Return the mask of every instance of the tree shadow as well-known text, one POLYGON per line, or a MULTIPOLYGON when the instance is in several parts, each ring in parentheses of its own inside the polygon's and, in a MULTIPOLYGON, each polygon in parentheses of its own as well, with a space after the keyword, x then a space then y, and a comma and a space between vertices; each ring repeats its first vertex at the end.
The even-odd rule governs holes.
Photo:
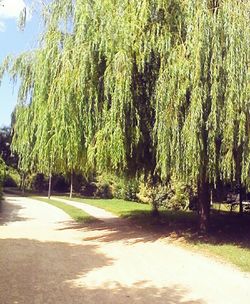
POLYGON ((105 242, 109 242, 122 240, 129 243, 146 242, 152 242, 162 238, 167 238, 172 242, 182 240, 188 243, 193 244, 201 243, 217 245, 230 244, 236 245, 243 248, 250 249, 250 215, 246 214, 242 217, 236 214, 212 212, 211 217, 211 225, 209 233, 205 235, 200 235, 198 231, 197 222, 197 215, 193 212, 179 212, 165 211, 161 212, 161 217, 158 222, 154 219, 149 211, 136 211, 132 211, 126 214, 125 218, 111 219, 105 222, 98 222, 87 225, 71 225, 63 229, 83 229, 92 232, 92 236, 84 240, 97 240, 105 242))
POLYGON ((112 264, 112 260, 103 254, 98 252, 97 246, 91 245, 79 245, 56 242, 40 242, 35 240, 23 239, 6 239, 0 241, 0 259, 1 263, 0 284, 1 288, 0 299, 1 303, 54 303, 76 303, 71 301, 71 297, 77 298, 75 291, 70 286, 70 281, 86 274, 92 270, 112 264), (64 293, 66 297, 64 300, 64 293))
POLYGON ((207 243, 215 245, 235 245, 242 248, 250 249, 250 233, 249 235, 250 227, 250 214, 246 213, 242 215, 235 213, 223 212, 213 211, 211 215, 211 222, 210 229, 208 234, 202 236, 197 233, 197 231, 187 236, 187 240, 194 243, 198 242, 203 243, 207 243))
MULTIPOLYGON (((21 210, 23 209, 20 205, 16 204, 13 203, 9 204, 4 200, 0 202, 0 225, 7 225, 8 223, 20 221, 26 221, 27 219, 19 215, 20 211, 21 210)), ((11 198, 12 203, 15 199, 15 198, 11 198)))
POLYGON ((108 304, 112 303, 121 304, 133 303, 144 304, 206 304, 206 302, 200 299, 190 300, 185 299, 188 294, 188 291, 177 285, 169 287, 159 288, 151 286, 146 282, 139 282, 128 287, 125 287, 118 283, 111 287, 107 284, 97 289, 84 289, 85 299, 84 304, 91 303, 97 303, 108 304))
POLYGON ((0 241, 0 260, 1 264, 0 283, 0 302, 3 304, 15 303, 22 304, 43 304, 47 303, 74 304, 80 303, 89 304, 97 303, 108 304, 113 303, 120 304, 124 303, 167 304, 201 304, 205 302, 198 300, 187 300, 188 291, 179 286, 174 286, 163 288, 159 288, 152 286, 147 282, 138 282, 130 286, 125 286, 114 279, 112 282, 106 282, 98 286, 92 285, 84 280, 89 272, 103 268, 112 265, 114 261, 99 251, 97 245, 74 244, 54 242, 40 242, 35 240, 23 239, 6 239, 0 241), (84 281, 78 284, 79 279, 84 281))

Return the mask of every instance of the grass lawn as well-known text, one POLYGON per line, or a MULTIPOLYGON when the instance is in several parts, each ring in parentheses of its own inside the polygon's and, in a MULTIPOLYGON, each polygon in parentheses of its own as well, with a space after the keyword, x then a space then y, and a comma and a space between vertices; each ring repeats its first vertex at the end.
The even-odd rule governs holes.
MULTIPOLYGON (((222 212, 214 211, 211 216, 211 232, 206 236, 200 236, 197 232, 197 216, 195 212, 173 211, 161 209, 161 222, 164 224, 156 229, 165 236, 169 236, 176 240, 179 245, 187 247, 192 250, 202 252, 206 255, 210 255, 235 265, 243 271, 250 272, 250 238, 249 234, 250 228, 250 216, 246 215, 242 220, 236 213, 222 212)), ((72 198, 73 201, 82 202, 104 209, 124 218, 128 218, 133 221, 145 227, 143 228, 154 230, 155 226, 150 225, 153 221, 151 214, 151 206, 117 199, 74 198, 72 198)), ((69 199, 67 196, 63 198, 69 199)))
POLYGON ((232 264, 236 266, 241 270, 245 272, 250 272, 250 252, 249 248, 243 248, 236 244, 212 244, 201 242, 197 242, 192 244, 193 243, 191 243, 187 245, 192 247, 190 248, 196 250, 203 252, 206 255, 210 256, 214 256, 221 260, 221 259, 232 264))
POLYGON ((90 223, 96 221, 96 219, 83 211, 83 210, 77 208, 66 204, 62 202, 56 201, 52 199, 43 198, 36 196, 32 196, 34 199, 47 203, 56 207, 63 210, 66 213, 76 221, 82 223, 90 223))
MULTIPOLYGON (((86 203, 93 206, 101 208, 107 211, 109 211, 121 217, 125 218, 130 217, 135 213, 141 214, 146 213, 150 213, 151 209, 150 205, 137 203, 120 199, 107 199, 83 198, 72 198, 73 201, 86 203)), ((66 196, 62 198, 68 199, 70 198, 66 196)))

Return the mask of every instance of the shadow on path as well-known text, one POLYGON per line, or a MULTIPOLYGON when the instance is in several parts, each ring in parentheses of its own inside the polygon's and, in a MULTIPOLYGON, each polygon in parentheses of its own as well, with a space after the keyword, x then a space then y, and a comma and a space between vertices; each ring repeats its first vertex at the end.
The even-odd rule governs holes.
POLYGON ((201 235, 197 232, 195 224, 195 217, 191 214, 192 216, 186 215, 185 219, 183 214, 178 218, 173 219, 170 212, 163 213, 162 218, 162 222, 158 224, 152 224, 152 218, 150 213, 144 213, 136 212, 127 219, 122 219, 122 218, 110 220, 107 222, 97 222, 80 226, 80 224, 70 225, 63 229, 82 229, 85 231, 92 232, 92 236, 84 240, 95 240, 106 242, 123 240, 130 243, 147 242, 152 242, 162 238, 167 239, 172 242, 184 240, 190 244, 202 243, 216 245, 236 245, 239 247, 249 250, 250 248, 250 216, 248 214, 241 218, 237 215, 219 214, 212 214, 211 229, 210 233, 206 235, 201 235))
POLYGON ((4 200, 0 202, 0 225, 6 225, 11 222, 15 222, 28 220, 26 218, 19 216, 19 213, 23 208, 18 204, 13 203, 15 200, 15 198, 11 198, 12 203, 10 204, 6 201, 4 200))
POLYGON ((113 264, 113 260, 98 251, 98 247, 91 245, 79 245, 55 242, 41 242, 33 240, 23 239, 7 239, 5 240, 0 240, 0 262, 1 266, 0 281, 0 304, 7 304, 13 303, 24 304, 45 304, 50 303, 57 304, 92 304, 96 303, 105 304, 141 303, 150 304, 203 304, 204 302, 200 300, 194 301, 185 301, 184 298, 187 292, 180 287, 176 286, 161 289, 150 286, 145 282, 139 282, 129 287, 125 287, 116 282, 115 276, 112 285, 93 286, 76 283, 78 279, 83 278, 90 272, 113 264))

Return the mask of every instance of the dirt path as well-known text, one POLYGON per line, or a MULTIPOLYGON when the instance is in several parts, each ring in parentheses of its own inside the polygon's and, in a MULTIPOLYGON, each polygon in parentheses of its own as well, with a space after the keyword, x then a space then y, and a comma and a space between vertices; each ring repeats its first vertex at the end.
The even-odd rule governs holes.
POLYGON ((81 304, 134 304, 192 304, 249 304, 250 294, 250 277, 229 266, 221 264, 209 259, 166 243, 154 236, 125 225, 120 225, 109 223, 99 223, 80 228, 62 211, 48 204, 26 198, 10 196, 3 204, 0 221, 0 304, 7 304, 81 304))

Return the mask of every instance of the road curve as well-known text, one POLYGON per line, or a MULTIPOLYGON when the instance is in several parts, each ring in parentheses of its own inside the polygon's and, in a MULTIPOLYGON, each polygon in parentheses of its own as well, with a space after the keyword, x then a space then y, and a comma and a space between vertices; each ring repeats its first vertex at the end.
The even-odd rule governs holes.
POLYGON ((0 213, 0 304, 7 304, 83 304, 131 304, 135 303, 148 304, 249 304, 250 294, 250 277, 234 268, 167 243, 158 237, 126 225, 119 225, 117 220, 113 223, 96 223, 81 227, 77 225, 62 211, 48 204, 27 198, 14 196, 7 196, 0 213))

